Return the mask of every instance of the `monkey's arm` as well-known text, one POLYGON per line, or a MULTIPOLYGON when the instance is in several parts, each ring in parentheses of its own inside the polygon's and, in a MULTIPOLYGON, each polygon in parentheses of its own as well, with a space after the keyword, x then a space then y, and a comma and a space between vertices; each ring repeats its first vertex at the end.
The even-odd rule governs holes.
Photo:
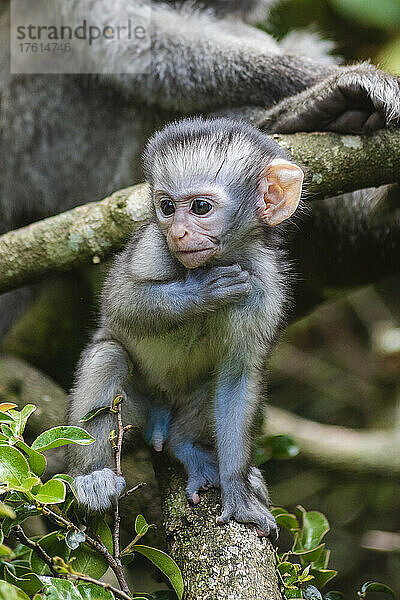
POLYGON ((103 312, 107 321, 124 334, 159 334, 194 316, 214 310, 223 304, 234 302, 250 291, 249 275, 237 265, 188 271, 187 276, 183 278, 165 282, 140 280, 133 280, 122 266, 115 265, 104 288, 103 305, 103 312))
MULTIPOLYGON (((125 23, 129 17, 133 23, 143 22, 151 38, 150 67, 146 63, 148 56, 145 51, 139 55, 134 52, 138 42, 122 40, 116 51, 117 40, 111 41, 101 38, 96 40, 97 52, 91 51, 89 57, 92 72, 101 72, 104 62, 119 65, 114 73, 104 75, 104 79, 120 88, 127 96, 168 109, 191 113, 229 106, 252 105, 269 106, 286 96, 291 95, 308 87, 332 71, 332 66, 326 63, 294 55, 283 55, 278 46, 270 36, 255 28, 242 23, 216 18, 209 12, 196 7, 194 2, 184 2, 180 9, 160 2, 153 3, 150 20, 147 8, 137 1, 113 3, 111 16, 109 0, 97 0, 92 6, 94 20, 103 23, 108 14, 114 23, 125 23), (147 67, 146 74, 139 74, 142 66, 147 67)), ((76 22, 81 22, 85 15, 85 5, 78 2, 65 4, 64 13, 71 11, 76 22)))
POLYGON ((225 364, 219 375, 215 399, 215 417, 220 478, 223 501, 223 513, 218 519, 218 523, 222 524, 228 522, 232 518, 240 522, 253 523, 266 535, 276 536, 276 523, 268 508, 268 493, 259 470, 250 466, 251 436, 251 431, 257 407, 257 393, 256 376, 252 368, 243 366, 233 359, 225 364))
MULTIPOLYGON (((69 423, 77 425, 85 414, 94 408, 112 405, 113 398, 118 394, 123 394, 126 400, 125 407, 130 409, 129 422, 136 419, 143 424, 141 420, 144 409, 138 405, 134 407, 129 391, 128 377, 129 369, 129 359, 123 348, 114 340, 108 337, 100 330, 95 336, 94 340, 84 351, 79 364, 75 384, 70 396, 69 423)), ((105 414, 96 417, 83 425, 97 439, 92 445, 83 447, 73 445, 68 449, 69 467, 72 473, 77 476, 75 482, 79 502, 93 510, 101 510, 109 507, 125 486, 124 478, 114 475, 114 459, 111 445, 108 438, 111 430, 116 429, 115 415, 105 414)))

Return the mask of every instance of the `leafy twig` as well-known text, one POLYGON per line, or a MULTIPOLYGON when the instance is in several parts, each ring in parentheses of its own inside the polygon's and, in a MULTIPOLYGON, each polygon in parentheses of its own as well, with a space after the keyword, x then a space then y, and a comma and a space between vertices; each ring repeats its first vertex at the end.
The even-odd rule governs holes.
POLYGON ((28 538, 20 525, 16 525, 16 526, 12 528, 12 532, 16 539, 26 546, 32 550, 48 565, 51 572, 53 576, 59 578, 60 576, 57 572, 54 567, 54 561, 52 557, 47 554, 40 544, 28 538))
MULTIPOLYGON (((43 548, 38 543, 31 540, 26 536, 21 526, 19 524, 13 528, 13 535, 23 544, 34 551, 48 566, 53 576, 57 578, 62 578, 65 576, 59 573, 56 568, 57 561, 47 554, 43 548)), ((92 583, 112 592, 116 597, 122 600, 131 600, 132 596, 124 591, 118 589, 108 583, 100 581, 89 576, 79 573, 69 573, 66 575, 70 578, 88 583, 92 583)))
MULTIPOLYGON (((91 547, 105 557, 116 576, 121 587, 123 581, 127 587, 124 575, 121 581, 119 579, 122 567, 121 563, 119 564, 100 539, 97 540, 93 538, 85 533, 85 542, 91 547)), ((68 529, 77 529, 77 526, 71 521, 64 516, 46 506, 42 508, 42 513, 50 519, 50 520, 58 525, 62 525, 68 529)), ((126 593, 130 593, 130 591, 126 593)))
MULTIPOLYGON (((117 497, 114 508, 114 526, 113 533, 114 559, 116 567, 115 573, 122 590, 129 594, 130 590, 126 580, 120 556, 120 522, 119 503, 117 497)), ((123 426, 121 410, 122 396, 118 394, 113 401, 113 412, 116 412, 118 430, 116 437, 111 437, 111 443, 112 443, 115 455, 115 471, 117 476, 122 476, 121 462, 121 458, 123 438, 125 431, 130 428, 129 426, 125 427, 123 426)))

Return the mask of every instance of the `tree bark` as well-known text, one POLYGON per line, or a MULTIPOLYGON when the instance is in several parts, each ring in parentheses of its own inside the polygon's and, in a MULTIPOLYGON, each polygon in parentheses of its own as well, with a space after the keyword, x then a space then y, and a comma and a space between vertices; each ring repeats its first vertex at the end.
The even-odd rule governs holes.
MULTIPOLYGON (((148 188, 146 184, 141 184, 117 192, 100 202, 90 203, 11 232, 7 233, 0 238, 0 293, 38 280, 53 273, 72 269, 79 265, 99 262, 121 247, 131 232, 143 223, 148 215, 148 188)), ((344 136, 326 133, 283 135, 273 135, 306 170, 306 197, 315 199, 371 186, 378 186, 398 181, 400 177, 400 132, 383 130, 368 136, 344 136)))
POLYGON ((201 496, 200 503, 194 507, 189 506, 185 494, 186 477, 179 464, 171 464, 171 459, 153 452, 153 463, 160 488, 163 505, 164 525, 169 552, 181 568, 185 585, 185 600, 282 600, 275 565, 274 549, 270 541, 265 538, 258 538, 255 526, 240 524, 232 521, 225 526, 216 525, 216 516, 221 513, 221 501, 219 493, 215 490, 210 490, 201 496))

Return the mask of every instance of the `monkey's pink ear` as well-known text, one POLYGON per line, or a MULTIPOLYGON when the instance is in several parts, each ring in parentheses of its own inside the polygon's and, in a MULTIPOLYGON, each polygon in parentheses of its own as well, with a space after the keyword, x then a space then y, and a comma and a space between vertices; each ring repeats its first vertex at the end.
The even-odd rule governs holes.
POLYGON ((304 175, 299 166, 283 159, 274 159, 267 167, 263 178, 260 185, 260 190, 263 195, 263 201, 260 202, 260 208, 259 215, 268 225, 273 226, 278 224, 291 216, 297 208, 300 200, 304 175))

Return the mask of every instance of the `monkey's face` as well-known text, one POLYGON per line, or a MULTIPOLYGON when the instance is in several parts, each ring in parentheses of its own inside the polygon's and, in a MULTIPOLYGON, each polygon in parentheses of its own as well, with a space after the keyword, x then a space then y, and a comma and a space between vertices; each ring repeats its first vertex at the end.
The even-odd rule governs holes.
POLYGON ((198 192, 193 191, 184 195, 176 195, 157 189, 154 194, 154 202, 157 218, 167 241, 168 246, 172 254, 188 269, 193 269, 205 264, 212 258, 219 254, 221 248, 220 237, 226 218, 226 210, 227 200, 222 193, 218 193, 214 190, 198 192))

